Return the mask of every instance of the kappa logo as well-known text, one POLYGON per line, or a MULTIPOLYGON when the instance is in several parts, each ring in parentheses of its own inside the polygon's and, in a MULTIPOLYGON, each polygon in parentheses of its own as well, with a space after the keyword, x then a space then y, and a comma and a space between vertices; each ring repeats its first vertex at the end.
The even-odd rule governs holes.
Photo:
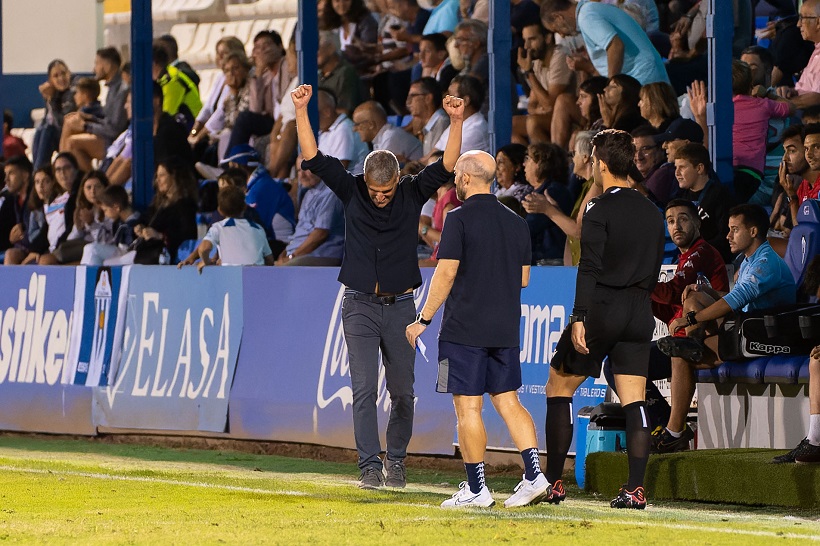
MULTIPOLYGON (((329 322, 318 380, 316 402, 319 409, 325 409, 336 400, 340 402, 344 411, 353 404, 353 396, 350 381, 348 351, 344 337, 344 331, 342 323, 342 313, 345 286, 340 285, 329 322)), ((377 407, 381 407, 385 411, 389 410, 390 400, 387 392, 384 368, 382 364, 382 356, 380 351, 379 358, 379 371, 377 407)), ((423 302, 429 288, 429 282, 424 282, 414 293, 414 301, 416 308, 423 302)))

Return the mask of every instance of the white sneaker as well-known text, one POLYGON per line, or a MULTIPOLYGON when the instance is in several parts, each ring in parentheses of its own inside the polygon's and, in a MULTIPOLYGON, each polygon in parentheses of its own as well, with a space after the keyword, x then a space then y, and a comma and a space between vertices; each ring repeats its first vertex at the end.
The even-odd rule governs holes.
POLYGON ((539 503, 547 499, 551 491, 551 485, 546 478, 543 473, 539 473, 534 480, 530 481, 525 478, 517 485, 512 496, 504 502, 504 506, 508 508, 513 507, 520 507, 539 503))
POLYGON ((461 482, 459 491, 450 498, 441 503, 441 508, 448 508, 477 507, 489 507, 494 506, 495 502, 486 486, 482 487, 481 491, 476 494, 471 491, 466 481, 461 482))

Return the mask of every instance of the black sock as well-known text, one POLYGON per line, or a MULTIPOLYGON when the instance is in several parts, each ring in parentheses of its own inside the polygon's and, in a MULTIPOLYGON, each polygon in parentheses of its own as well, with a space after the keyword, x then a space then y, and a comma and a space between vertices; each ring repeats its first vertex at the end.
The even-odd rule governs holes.
POLYGON ((562 477, 565 461, 571 444, 573 432, 572 397, 547 397, 546 423, 545 427, 547 454, 547 468, 546 477, 549 482, 553 484, 562 477))
POLYGON ((484 463, 483 461, 479 463, 464 463, 465 469, 467 475, 469 487, 472 493, 478 494, 485 485, 484 467, 484 463))
POLYGON ((539 453, 537 448, 533 447, 520 452, 524 463, 525 471, 524 478, 531 481, 535 479, 539 473, 541 473, 539 453))
POLYGON ((649 455, 650 437, 649 421, 646 412, 646 401, 637 401, 623 407, 626 420, 626 437, 629 471, 629 477, 627 485, 627 491, 634 491, 636 487, 643 485, 646 467, 649 455))

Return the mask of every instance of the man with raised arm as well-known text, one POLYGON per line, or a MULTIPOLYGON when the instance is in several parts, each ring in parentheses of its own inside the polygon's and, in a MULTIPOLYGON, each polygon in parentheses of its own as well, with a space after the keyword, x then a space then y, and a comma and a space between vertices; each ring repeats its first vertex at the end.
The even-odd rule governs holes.
POLYGON ((307 107, 313 92, 311 85, 300 85, 291 94, 296 110, 297 135, 304 160, 300 166, 318 176, 342 201, 345 212, 345 249, 339 277, 345 288, 342 317, 348 352, 353 395, 353 420, 361 488, 404 487, 406 483, 404 459, 412 432, 414 408, 414 373, 415 351, 405 340, 405 326, 415 319, 413 291, 422 281, 416 254, 418 220, 422 206, 440 186, 450 180, 461 148, 464 101, 448 94, 442 104, 450 118, 451 130, 442 159, 428 166, 417 175, 399 178, 399 162, 392 152, 385 150, 372 151, 364 161, 364 174, 355 176, 346 171, 338 159, 322 154, 319 150, 308 118, 307 107), (386 432, 387 452, 384 462, 380 458, 381 446, 378 429, 377 407, 380 350, 392 406, 386 432))

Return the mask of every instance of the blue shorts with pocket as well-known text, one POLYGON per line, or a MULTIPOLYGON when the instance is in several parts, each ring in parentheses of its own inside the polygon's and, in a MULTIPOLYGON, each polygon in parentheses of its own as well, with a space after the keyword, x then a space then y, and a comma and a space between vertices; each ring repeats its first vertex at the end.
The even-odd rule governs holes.
POLYGON ((437 392, 471 396, 480 396, 486 393, 494 394, 518 390, 522 385, 519 347, 490 348, 469 346, 439 340, 439 356, 437 386, 437 392))

